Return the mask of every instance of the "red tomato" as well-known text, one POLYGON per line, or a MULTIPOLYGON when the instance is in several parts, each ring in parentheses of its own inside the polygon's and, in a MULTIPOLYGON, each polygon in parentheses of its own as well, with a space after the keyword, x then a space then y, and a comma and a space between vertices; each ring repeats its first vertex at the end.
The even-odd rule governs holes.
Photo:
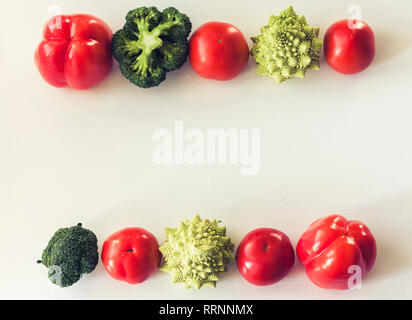
POLYGON ((82 90, 91 88, 104 79, 109 73, 112 67, 111 41, 112 37, 112 32, 106 23, 99 19, 90 15, 84 14, 78 14, 74 15, 61 15, 53 17, 47 23, 43 32, 43 39, 38 46, 35 52, 35 63, 43 79, 51 85, 57 87, 63 87, 67 86, 82 90))
POLYGON ((367 272, 371 270, 375 262, 377 249, 375 240, 370 231, 364 224, 358 221, 347 220, 343 217, 339 215, 331 215, 313 222, 301 237, 297 245, 297 254, 299 259, 305 266, 307 275, 314 284, 320 287, 328 289, 349 289, 349 280, 354 273, 350 269, 351 265, 359 268, 360 272, 359 276, 363 277, 367 272))
POLYGON ((350 20, 346 19, 337 22, 330 26, 325 35, 324 40, 324 51, 325 57, 329 65, 338 72, 345 74, 352 74, 360 72, 368 67, 374 58, 375 54, 375 39, 373 31, 364 21, 358 20, 350 20))
POLYGON ((249 49, 245 38, 239 29, 230 24, 221 22, 208 22, 199 27, 190 38, 189 47, 189 56, 190 62, 194 70, 202 77, 219 80, 229 80, 239 75, 245 67, 249 59, 249 49))
POLYGON ((159 250, 158 242, 154 235, 142 228, 125 228, 113 234, 107 238, 103 245, 101 258, 104 266, 109 275, 118 280, 127 282, 131 284, 140 283, 144 281, 153 273, 157 270, 161 262, 162 256, 159 250))
POLYGON ((292 245, 288 237, 280 231, 270 228, 259 228, 248 233, 242 240, 237 250, 236 262, 239 270, 243 277, 249 282, 255 285, 261 286, 268 285, 278 282, 288 274, 294 264, 295 257, 292 245))

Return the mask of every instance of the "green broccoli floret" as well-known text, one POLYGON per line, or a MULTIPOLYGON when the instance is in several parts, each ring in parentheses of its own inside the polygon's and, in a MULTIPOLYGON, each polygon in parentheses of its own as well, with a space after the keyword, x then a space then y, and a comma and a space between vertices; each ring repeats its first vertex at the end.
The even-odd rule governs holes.
POLYGON ((147 88, 158 86, 161 82, 165 80, 167 72, 180 68, 186 62, 188 55, 188 37, 191 31, 192 26, 190 20, 187 15, 181 13, 176 9, 171 7, 166 9, 161 12, 155 7, 140 7, 128 12, 125 25, 113 35, 112 46, 112 51, 115 58, 119 63, 121 72, 131 83, 143 88, 147 88))
POLYGON ((96 235, 91 231, 82 227, 81 222, 76 226, 65 228, 59 228, 55 233, 44 250, 42 256, 42 260, 36 261, 49 268, 48 276, 51 282, 61 287, 68 287, 75 283, 81 278, 82 274, 86 274, 92 272, 95 268, 98 262, 98 248, 96 235))

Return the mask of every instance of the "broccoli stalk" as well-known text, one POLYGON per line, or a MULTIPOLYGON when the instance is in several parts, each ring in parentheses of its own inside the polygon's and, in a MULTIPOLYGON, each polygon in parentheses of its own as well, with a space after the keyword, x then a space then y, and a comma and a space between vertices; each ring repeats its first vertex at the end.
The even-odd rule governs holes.
POLYGON ((48 275, 51 282, 61 287, 66 287, 70 286, 76 282, 81 278, 82 274, 86 274, 92 272, 95 268, 98 262, 98 248, 96 235, 91 231, 82 227, 81 222, 77 225, 69 228, 59 228, 55 233, 44 250, 42 256, 42 260, 36 261, 46 266, 49 270, 48 275))
POLYGON ((162 12, 158 11, 156 7, 141 7, 128 12, 126 18, 126 22, 123 28, 118 31, 113 35, 112 48, 113 54, 115 58, 119 63, 122 74, 131 82, 139 87, 146 88, 153 87, 158 85, 165 80, 167 72, 180 68, 187 61, 188 51, 188 43, 187 38, 191 30, 191 23, 188 17, 174 8, 167 8, 162 12))

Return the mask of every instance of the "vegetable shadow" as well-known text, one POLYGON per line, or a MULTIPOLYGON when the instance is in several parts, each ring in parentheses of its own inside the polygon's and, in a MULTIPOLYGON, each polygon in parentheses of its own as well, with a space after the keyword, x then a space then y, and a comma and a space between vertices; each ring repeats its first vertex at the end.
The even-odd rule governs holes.
POLYGON ((412 194, 383 200, 366 207, 359 208, 360 212, 368 211, 372 214, 377 215, 375 222, 375 229, 371 229, 377 243, 377 258, 374 267, 366 277, 368 282, 378 281, 384 281, 392 276, 401 274, 408 271, 412 270, 412 255, 409 244, 404 242, 405 236, 409 234, 412 226, 412 217, 410 214, 410 208, 412 208, 412 194), (403 226, 399 227, 399 220, 402 215, 403 226), (408 219, 410 220, 407 222, 403 220, 408 219), (377 221, 380 225, 376 225, 377 221))
POLYGON ((394 34, 380 29, 375 30, 375 45, 376 51, 374 61, 371 63, 377 64, 386 63, 393 59, 407 50, 411 46, 412 42, 407 34, 398 33, 396 37, 394 34))

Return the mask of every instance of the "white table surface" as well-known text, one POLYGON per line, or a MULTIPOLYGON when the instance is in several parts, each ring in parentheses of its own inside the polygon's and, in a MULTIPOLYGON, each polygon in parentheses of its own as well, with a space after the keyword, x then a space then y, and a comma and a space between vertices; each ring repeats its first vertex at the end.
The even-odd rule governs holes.
MULTIPOLYGON (((410 1, 355 1, 363 10, 364 18, 375 30, 377 49, 375 61, 365 72, 350 77, 335 73, 322 58, 321 71, 309 72, 305 80, 292 80, 278 86, 272 79, 256 75, 253 59, 238 78, 225 83, 203 79, 196 75, 188 63, 178 71, 168 74, 166 81, 156 88, 145 90, 132 86, 120 74, 117 64, 108 78, 92 90, 80 91, 53 88, 42 81, 33 63, 33 51, 40 39, 43 24, 50 16, 49 8, 60 7, 64 13, 89 13, 104 19, 115 31, 121 27, 127 11, 139 5, 155 4, 160 8, 173 5, 190 16, 194 29, 204 22, 213 20, 230 22, 240 28, 247 38, 257 34, 270 14, 277 14, 290 5, 291 1, 239 1, 235 0, 183 1, 140 1, 27 0, 23 1, 2 1, 0 10, 1 112, 0 116, 1 166, 0 298, 107 299, 327 299, 412 298, 412 261, 411 238, 412 216, 412 26, 410 1), (222 220, 235 244, 251 229, 263 226, 278 228, 288 234, 295 246, 300 235, 314 219, 333 213, 339 213, 349 218, 361 220, 369 226, 378 241, 378 256, 375 268, 365 279, 362 289, 342 292, 318 289, 306 277, 299 261, 289 275, 276 285, 256 288, 244 281, 233 263, 215 289, 207 288, 186 290, 180 285, 171 284, 170 274, 159 272, 141 285, 130 285, 110 279, 100 261, 95 271, 70 288, 60 289, 48 283, 46 268, 35 263, 56 228, 81 222, 97 234, 100 247, 107 236, 123 227, 138 226, 148 229, 163 243, 165 226, 175 227, 180 220, 193 217, 196 212, 204 218, 217 218, 222 220), (238 166, 182 165, 160 166, 153 163, 151 156, 154 145, 152 134, 158 128, 173 128, 175 120, 183 120, 186 128, 256 128, 261 130, 261 170, 258 175, 242 176, 238 166)), ((321 37, 330 24, 347 16, 347 9, 354 1, 306 1, 292 1, 297 13, 306 15, 309 24, 321 27, 321 37)))

